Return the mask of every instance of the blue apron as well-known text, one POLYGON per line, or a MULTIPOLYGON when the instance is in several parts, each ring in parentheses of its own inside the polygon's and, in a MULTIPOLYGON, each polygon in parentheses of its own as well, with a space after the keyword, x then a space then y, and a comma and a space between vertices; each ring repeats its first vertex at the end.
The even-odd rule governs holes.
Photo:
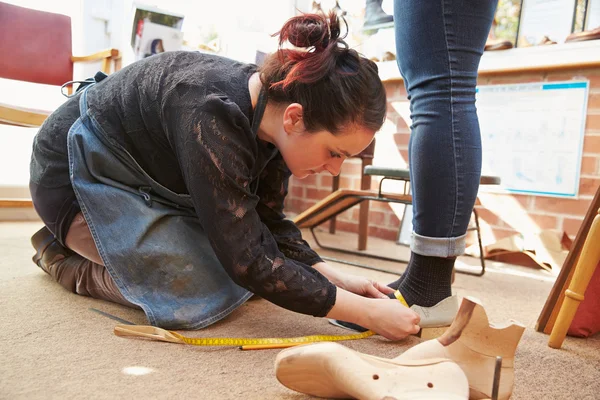
MULTIPOLYGON (((86 98, 87 86, 80 97, 80 116, 67 135, 70 177, 76 196, 104 264, 125 298, 142 308, 151 324, 168 329, 200 329, 222 319, 246 301, 253 294, 234 283, 218 260, 196 215, 190 196, 173 192, 153 180, 124 148, 107 138, 101 127, 88 111, 86 98)), ((260 118, 255 117, 252 128, 255 133, 260 118)))

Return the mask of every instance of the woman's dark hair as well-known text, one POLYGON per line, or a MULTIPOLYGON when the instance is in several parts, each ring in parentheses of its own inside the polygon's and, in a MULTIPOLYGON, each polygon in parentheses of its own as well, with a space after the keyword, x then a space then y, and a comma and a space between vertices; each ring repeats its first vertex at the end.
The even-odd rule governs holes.
POLYGON ((340 38, 340 21, 335 13, 331 12, 328 16, 316 14, 305 14, 289 19, 279 32, 279 49, 274 53, 269 55, 259 70, 263 85, 267 88, 269 100, 278 103, 299 103, 303 108, 303 121, 307 131, 312 132, 323 129, 335 134, 343 130, 345 126, 353 123, 377 131, 381 128, 386 114, 386 93, 378 74, 378 69, 375 63, 362 56, 344 42, 345 35, 340 38), (285 41, 300 49, 283 49, 285 41))

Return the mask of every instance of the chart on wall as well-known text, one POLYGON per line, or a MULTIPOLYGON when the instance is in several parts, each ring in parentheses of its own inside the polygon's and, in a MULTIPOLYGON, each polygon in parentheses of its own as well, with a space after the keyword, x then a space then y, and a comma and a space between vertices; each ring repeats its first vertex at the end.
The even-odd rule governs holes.
POLYGON ((589 84, 587 81, 570 81, 564 82, 477 86, 477 107, 480 124, 483 150, 483 174, 498 175, 502 181, 500 191, 562 197, 576 197, 578 193, 589 84))

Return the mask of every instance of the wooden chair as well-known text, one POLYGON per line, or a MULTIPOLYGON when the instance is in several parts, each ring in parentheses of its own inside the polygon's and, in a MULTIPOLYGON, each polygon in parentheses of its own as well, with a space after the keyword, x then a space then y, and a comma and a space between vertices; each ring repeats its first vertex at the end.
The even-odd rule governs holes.
MULTIPOLYGON (((370 145, 363 151, 354 158, 361 158, 361 190, 369 190, 371 186, 371 175, 365 174, 365 168, 371 165, 374 157, 375 145, 375 140, 374 138, 370 145)), ((365 201, 360 204, 359 213, 358 244, 358 250, 365 250, 367 246, 368 232, 369 201, 365 201)), ((339 188, 340 176, 333 176, 332 189, 332 193, 336 192, 339 188)), ((332 216, 330 224, 329 231, 331 234, 335 234, 336 228, 336 217, 332 216)))
MULTIPOLYGON (((363 173, 367 176, 382 176, 378 191, 366 189, 360 191, 344 189, 339 189, 319 202, 295 217, 293 222, 300 228, 309 228, 317 245, 323 249, 338 251, 343 253, 368 257, 389 261, 402 262, 408 261, 385 256, 365 253, 323 245, 318 239, 314 230, 319 225, 333 218, 337 215, 356 205, 365 203, 369 201, 378 201, 391 203, 412 204, 412 196, 409 192, 408 187, 410 176, 408 169, 403 169, 380 167, 370 165, 365 167, 363 173), (384 193, 381 188, 385 179, 404 181, 404 191, 400 194, 384 193)), ((475 226, 468 228, 476 231, 480 253, 481 270, 475 273, 470 271, 456 269, 457 272, 479 276, 485 274, 485 262, 478 216, 475 208, 473 211, 475 226)), ((480 180, 480 185, 497 185, 501 183, 501 178, 494 176, 484 176, 480 180)), ((335 261, 371 269, 376 268, 353 262, 335 259, 335 261)), ((481 204, 477 198, 476 205, 481 204)), ((366 212, 368 217, 368 207, 366 212)))
POLYGON ((538 319, 536 327, 536 331, 550 334, 548 345, 553 348, 561 348, 563 342, 581 301, 583 301, 586 289, 600 261, 600 216, 600 187, 599 187, 588 211, 577 234, 572 246, 538 319))
MULTIPOLYGON (((72 55, 72 43, 71 20, 69 16, 35 10, 0 2, 0 73, 0 78, 42 84, 60 86, 73 80, 73 66, 75 62, 95 62, 102 61, 102 71, 109 74, 112 63, 115 71, 121 68, 121 53, 115 49, 107 49, 91 55, 78 57, 72 55)), ((14 105, 0 103, 0 124, 24 127, 39 127, 53 110, 32 109, 14 105)), ((31 200, 21 199, 0 199, 0 207, 32 207, 31 200)), ((72 87, 68 87, 67 92, 72 93, 72 87)))

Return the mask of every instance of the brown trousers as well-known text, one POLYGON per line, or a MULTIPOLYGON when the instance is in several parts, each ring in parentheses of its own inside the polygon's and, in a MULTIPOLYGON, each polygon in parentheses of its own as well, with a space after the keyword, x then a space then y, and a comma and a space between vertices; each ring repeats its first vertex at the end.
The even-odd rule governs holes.
POLYGON ((59 283, 69 291, 82 295, 117 303, 134 308, 140 307, 128 301, 121 293, 116 284, 105 267, 96 247, 86 220, 80 211, 76 216, 70 226, 64 242, 68 248, 76 253, 70 256, 55 259, 46 266, 48 273, 59 283))

